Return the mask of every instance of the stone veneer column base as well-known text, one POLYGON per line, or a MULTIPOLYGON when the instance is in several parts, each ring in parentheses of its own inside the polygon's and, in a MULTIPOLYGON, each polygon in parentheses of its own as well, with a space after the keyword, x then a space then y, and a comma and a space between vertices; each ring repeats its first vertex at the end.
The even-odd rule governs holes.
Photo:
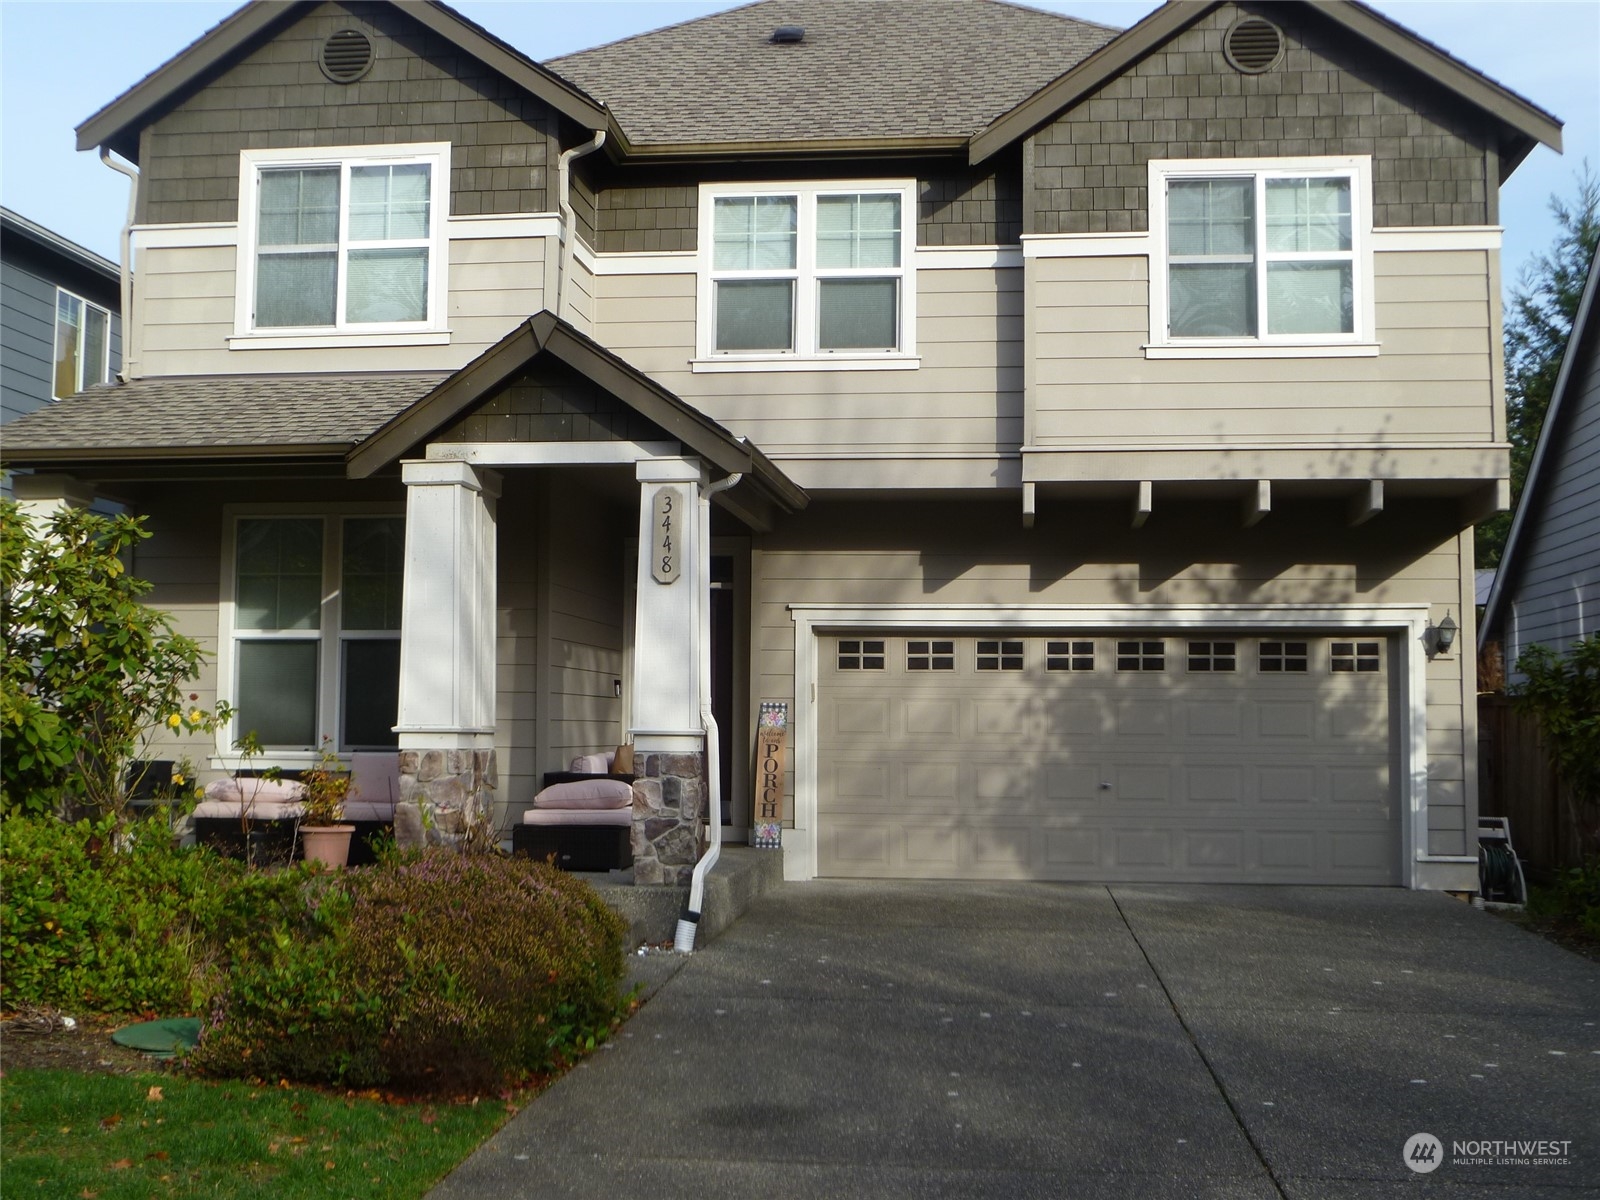
POLYGON ((702 850, 702 825, 707 791, 703 752, 678 753, 645 752, 636 756, 633 808, 632 843, 635 885, 687 885, 702 850))
POLYGON ((496 750, 491 749, 403 750, 399 752, 400 794, 395 813, 395 841, 402 850, 444 845, 456 849, 486 848, 492 843, 491 824, 494 794, 498 782, 496 750))

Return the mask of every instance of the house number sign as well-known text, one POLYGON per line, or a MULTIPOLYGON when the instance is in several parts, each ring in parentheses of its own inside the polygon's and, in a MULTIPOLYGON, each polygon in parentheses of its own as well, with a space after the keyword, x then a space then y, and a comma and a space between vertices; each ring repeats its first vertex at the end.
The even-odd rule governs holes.
POLYGON ((683 518, 683 502, 681 493, 677 488, 663 487, 654 496, 651 546, 652 576, 659 584, 673 584, 681 574, 680 528, 683 518))

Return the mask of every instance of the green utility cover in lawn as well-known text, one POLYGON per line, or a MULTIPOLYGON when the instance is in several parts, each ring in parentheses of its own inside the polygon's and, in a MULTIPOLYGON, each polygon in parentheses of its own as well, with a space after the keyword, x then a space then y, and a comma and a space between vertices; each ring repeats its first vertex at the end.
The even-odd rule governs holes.
POLYGON ((121 1045, 148 1053, 161 1058, 171 1058, 178 1049, 191 1049, 197 1044, 202 1022, 197 1018, 173 1018, 139 1023, 121 1028, 112 1034, 112 1040, 121 1045))

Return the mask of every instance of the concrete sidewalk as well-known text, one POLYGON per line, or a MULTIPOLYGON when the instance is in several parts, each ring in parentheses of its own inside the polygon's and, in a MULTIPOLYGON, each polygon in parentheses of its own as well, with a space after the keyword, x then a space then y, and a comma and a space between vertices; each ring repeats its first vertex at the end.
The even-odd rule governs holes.
POLYGON ((530 1106, 431 1193, 439 1199, 513 1197, 1215 1197, 1572 1196, 1600 1189, 1600 968, 1444 896, 1389 890, 1195 887, 820 883, 783 886, 755 902, 739 925, 692 957, 609 1045, 530 1106), (1569 1165, 1458 1165, 1450 1161, 1453 1141, 1511 1139, 1567 1140, 1569 1165), (1425 1176, 1407 1169, 1400 1150, 1419 1131, 1442 1140, 1445 1165, 1425 1176))

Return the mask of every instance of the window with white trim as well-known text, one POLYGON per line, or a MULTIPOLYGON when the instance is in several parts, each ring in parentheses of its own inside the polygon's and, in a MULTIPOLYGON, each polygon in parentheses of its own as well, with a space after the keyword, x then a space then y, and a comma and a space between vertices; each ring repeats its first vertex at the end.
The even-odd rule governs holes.
POLYGON ((916 216, 914 183, 895 181, 752 185, 707 185, 701 189, 701 287, 699 352, 702 358, 763 360, 903 357, 913 352, 914 297, 911 270, 916 216))
POLYGON ((1176 347, 1286 347, 1351 346, 1372 341, 1369 191, 1366 158, 1157 163, 1151 163, 1152 299, 1152 343, 1176 347))
POLYGON ((447 259, 443 235, 449 203, 449 146, 443 144, 315 150, 242 151, 239 334, 374 334, 430 331, 442 327, 447 259))
POLYGON ((871 670, 880 671, 886 669, 886 642, 881 640, 841 639, 838 644, 837 666, 839 670, 871 670))
POLYGON ((224 645, 229 647, 226 695, 237 711, 226 743, 253 731, 267 751, 295 753, 314 750, 325 733, 344 751, 382 749, 396 746, 404 517, 386 514, 315 515, 241 515, 233 519, 224 645))
POLYGON ((56 310, 52 394, 55 399, 64 399, 90 386, 106 382, 110 377, 111 314, 106 310, 64 289, 56 290, 56 310))

